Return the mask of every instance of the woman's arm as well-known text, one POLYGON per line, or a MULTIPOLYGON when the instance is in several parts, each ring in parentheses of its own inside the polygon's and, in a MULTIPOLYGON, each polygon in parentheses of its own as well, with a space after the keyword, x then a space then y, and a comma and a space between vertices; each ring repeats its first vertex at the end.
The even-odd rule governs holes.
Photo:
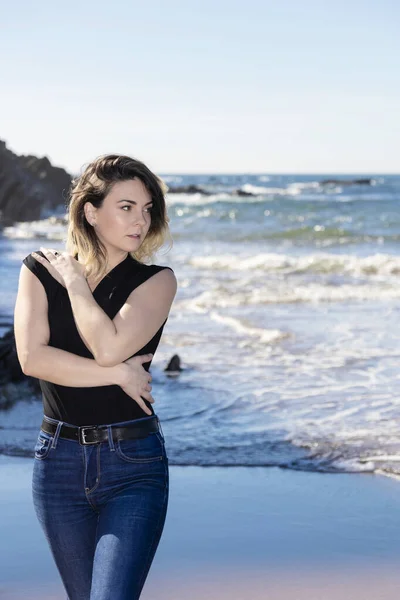
MULTIPOLYGON (((63 260, 58 271, 52 262, 36 253, 32 253, 34 257, 50 274, 55 273, 57 279, 60 274, 67 290, 77 330, 85 344, 90 350, 97 364, 106 367, 116 366, 135 354, 149 342, 166 321, 177 290, 177 282, 172 268, 166 267, 151 276, 132 291, 127 300, 115 317, 111 320, 96 302, 81 270, 76 268, 76 261, 68 254, 63 252, 63 260)), ((42 254, 46 255, 46 249, 41 247, 42 254)))
POLYGON ((117 365, 136 353, 148 343, 167 319, 177 288, 176 278, 172 270, 166 268, 152 276, 132 291, 124 305, 112 321, 95 301, 84 277, 78 276, 65 282, 77 327, 90 347, 98 365, 111 367, 117 365))
POLYGON ((23 372, 27 375, 60 385, 71 387, 97 387, 111 385, 118 385, 122 387, 125 385, 126 375, 125 369, 126 365, 122 364, 111 367, 103 367, 97 364, 95 360, 78 356, 66 351, 46 345, 41 345, 35 352, 23 368, 23 372))
POLYGON ((99 366, 95 360, 78 356, 74 354, 48 345, 50 334, 47 314, 48 310, 48 303, 47 296, 42 284, 37 278, 26 266, 22 265, 14 314, 14 326, 17 354, 22 370, 25 374, 57 384, 72 387, 98 387, 108 385, 125 385, 129 368, 124 364, 120 364, 110 367, 99 366))

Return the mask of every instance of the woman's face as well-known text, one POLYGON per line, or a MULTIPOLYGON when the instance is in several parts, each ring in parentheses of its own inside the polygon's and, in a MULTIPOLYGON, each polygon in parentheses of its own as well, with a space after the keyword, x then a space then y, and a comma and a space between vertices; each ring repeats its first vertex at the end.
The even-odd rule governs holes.
POLYGON ((121 250, 128 252, 136 252, 143 242, 151 225, 151 213, 152 201, 151 196, 140 179, 134 179, 115 183, 104 200, 101 208, 95 209, 90 203, 86 203, 88 221, 95 224, 94 228, 99 238, 108 249, 121 250), (138 233, 140 237, 131 237, 138 233))

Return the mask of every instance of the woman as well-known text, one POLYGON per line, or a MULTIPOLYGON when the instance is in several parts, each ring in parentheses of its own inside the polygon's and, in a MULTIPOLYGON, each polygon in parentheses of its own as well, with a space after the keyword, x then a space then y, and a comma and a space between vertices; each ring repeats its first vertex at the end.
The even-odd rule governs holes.
POLYGON ((44 417, 36 443, 32 487, 34 506, 70 600, 133 600, 139 598, 161 536, 167 511, 169 483, 168 459, 159 418, 153 411, 149 369, 177 290, 175 274, 169 267, 144 264, 143 259, 151 258, 169 235, 164 194, 167 186, 142 163, 123 155, 106 155, 93 161, 71 185, 68 210, 69 219, 66 253, 44 248, 23 260, 15 309, 15 333, 18 356, 24 373, 40 379, 44 417))

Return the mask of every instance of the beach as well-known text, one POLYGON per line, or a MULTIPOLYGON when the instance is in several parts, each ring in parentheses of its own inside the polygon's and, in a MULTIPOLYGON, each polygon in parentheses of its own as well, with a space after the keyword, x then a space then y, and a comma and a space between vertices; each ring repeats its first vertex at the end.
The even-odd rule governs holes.
MULTIPOLYGON (((126 460, 169 465, 169 494, 165 524, 139 600, 400 600, 400 176, 396 133, 399 129, 399 2, 174 2, 45 2, 10 2, 3 6, 0 160, 0 600, 67 600, 67 595, 33 506, 32 477, 35 460, 51 459, 34 453, 44 415, 58 422, 56 437, 76 427, 116 426, 112 438, 119 444, 121 422, 150 416, 142 404, 149 391, 166 457, 148 455, 145 440, 137 444, 140 456, 122 456, 114 474, 132 493, 126 460), (145 374, 139 369, 128 383, 128 367, 117 363, 152 352, 152 360, 144 363, 152 390, 141 389, 145 374), (49 260, 36 263, 32 255, 39 252, 49 260)), ((136 494, 132 541, 140 548, 139 561, 151 556, 155 537, 142 527, 160 508, 148 492, 152 482, 143 474, 143 494, 136 494)), ((87 495, 108 493, 100 450, 89 445, 81 481, 87 495)), ((112 552, 102 552, 96 573, 129 550, 116 539, 113 513, 101 539, 112 552)), ((65 515, 71 536, 76 534, 85 516, 72 498, 65 515)), ((103 587, 104 600, 133 600, 103 587)), ((80 548, 68 559, 73 567, 81 560, 80 548)), ((119 518, 126 533, 129 510, 119 518)), ((130 574, 136 578, 141 569, 130 562, 130 574)), ((54 486, 46 479, 50 508, 54 486)), ((123 559, 116 575, 123 587, 123 559)), ((158 501, 166 499, 159 481, 158 501)), ((67 475, 77 473, 63 462, 67 475)))
MULTIPOLYGON (((400 176, 374 177, 373 184, 323 185, 321 175, 167 177, 168 184, 200 185, 207 193, 175 193, 167 198, 176 245, 169 254, 158 256, 154 264, 172 265, 179 281, 178 293, 151 368, 155 409, 163 426, 170 469, 170 498, 164 531, 142 595, 143 600, 340 600, 389 600, 400 597, 400 496, 399 375, 399 328, 400 216, 397 199, 400 189, 400 176), (176 353, 182 362, 179 376, 169 377, 165 369, 176 353), (234 189, 238 187, 250 196, 235 196, 234 189)), ((11 405, 1 411, 0 448, 1 515, 0 520, 0 600, 60 600, 66 597, 32 506, 30 487, 32 453, 42 417, 41 398, 29 391, 25 383, 9 383, 2 394, 11 405)), ((11 322, 22 258, 42 245, 62 249, 65 226, 61 212, 58 220, 47 219, 6 228, 0 239, 0 265, 9 284, 0 296, 0 309, 5 321, 11 322)))
MULTIPOLYGON (((170 498, 166 523, 154 561, 142 593, 143 600, 175 600, 186 599, 237 600, 247 598, 254 600, 357 600, 398 599, 400 590, 400 537, 399 482, 386 477, 366 474, 326 474, 273 468, 170 466, 170 498)), ((30 482, 33 459, 0 456, 1 499, 0 578, 0 599, 5 600, 60 600, 66 597, 42 532, 36 520, 30 494, 30 482)))

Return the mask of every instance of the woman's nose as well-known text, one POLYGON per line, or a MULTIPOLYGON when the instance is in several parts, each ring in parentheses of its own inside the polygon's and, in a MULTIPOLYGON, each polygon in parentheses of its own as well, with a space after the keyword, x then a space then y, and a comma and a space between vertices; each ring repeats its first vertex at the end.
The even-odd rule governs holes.
POLYGON ((133 222, 136 223, 146 224, 146 220, 144 215, 140 212, 139 212, 135 214, 133 218, 133 222))

